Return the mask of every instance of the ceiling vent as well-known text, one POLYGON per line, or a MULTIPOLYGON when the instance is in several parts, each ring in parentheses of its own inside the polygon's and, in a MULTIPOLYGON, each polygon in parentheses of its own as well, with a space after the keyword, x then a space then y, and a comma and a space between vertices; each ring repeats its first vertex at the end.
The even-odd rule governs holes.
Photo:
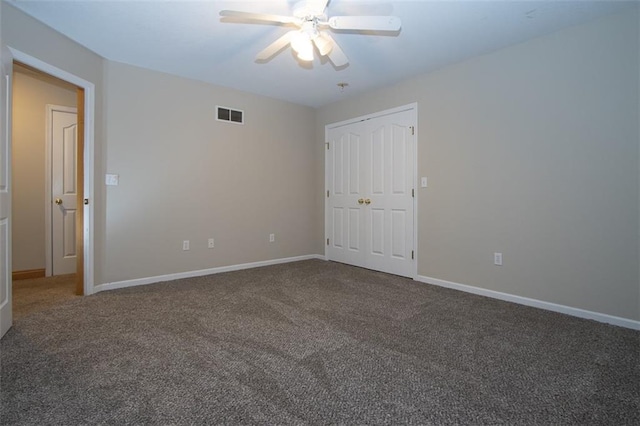
POLYGON ((217 106, 217 120, 220 121, 230 122, 240 124, 244 124, 244 112, 240 110, 231 109, 231 108, 221 106, 217 106))

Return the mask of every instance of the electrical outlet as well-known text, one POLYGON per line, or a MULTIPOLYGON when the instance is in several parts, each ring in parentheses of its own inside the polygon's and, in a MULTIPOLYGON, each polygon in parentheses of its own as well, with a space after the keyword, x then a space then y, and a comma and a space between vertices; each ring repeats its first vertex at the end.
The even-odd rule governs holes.
POLYGON ((501 266, 502 266, 503 262, 503 258, 502 253, 496 253, 498 252, 494 253, 494 265, 501 266))
POLYGON ((213 238, 209 238, 208 241, 208 248, 214 248, 214 240, 213 238))
POLYGON ((269 240, 270 242, 274 242, 275 240, 275 234, 270 234, 269 236, 269 240))
POLYGON ((184 240, 183 243, 183 250, 186 251, 190 250, 190 244, 189 240, 184 240))

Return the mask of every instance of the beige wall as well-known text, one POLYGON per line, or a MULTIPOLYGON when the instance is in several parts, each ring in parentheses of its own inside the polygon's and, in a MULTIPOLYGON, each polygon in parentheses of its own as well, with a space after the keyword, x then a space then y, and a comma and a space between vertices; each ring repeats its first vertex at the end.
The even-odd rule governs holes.
POLYGON ((420 275, 636 320, 640 320, 639 241, 639 98, 638 15, 631 14, 607 18, 504 49, 353 99, 321 108, 317 115, 317 170, 321 170, 324 125, 412 102, 418 102, 418 175, 429 177, 429 188, 418 190, 418 271, 420 275), (493 252, 503 252, 504 267, 493 266, 493 252))
POLYGON ((12 262, 14 271, 20 271, 36 269, 45 269, 45 159, 46 119, 45 106, 49 104, 76 107, 76 92, 74 88, 51 79, 25 72, 14 66, 13 82, 12 169, 12 262))
POLYGON ((309 108, 109 61, 106 74, 108 131, 106 155, 107 173, 119 174, 120 185, 107 187, 107 249, 105 263, 105 281, 109 282, 310 254, 314 254, 314 233, 322 214, 316 208, 313 193, 316 188, 314 123, 315 111, 309 108), (245 111, 245 125, 216 121, 216 104, 245 111), (182 251, 182 240, 190 240, 191 250, 182 251), (215 238, 215 249, 207 249, 207 238, 215 238), (269 233, 275 233, 275 243, 269 243, 269 233))
POLYGON ((312 194, 317 187, 314 166, 314 109, 106 61, 2 1, 2 40, 9 46, 94 83, 96 87, 94 198, 95 218, 95 284, 250 262, 304 255, 316 252, 314 237, 322 215, 312 194), (216 104, 245 110, 247 124, 241 126, 214 121, 216 104), (119 187, 104 187, 105 172, 120 174, 119 187), (185 238, 191 241, 191 251, 182 252, 182 242, 185 238), (216 249, 206 249, 206 239, 215 237, 216 249), (270 233, 277 235, 274 243, 267 242, 270 233))
POLYGON ((3 1, 0 1, 1 15, 1 35, 2 43, 8 46, 92 83, 95 85, 95 134, 94 138, 95 156, 93 199, 95 211, 94 226, 95 264, 94 277, 95 283, 103 282, 104 247, 105 241, 105 204, 103 187, 104 177, 104 168, 102 151, 104 126, 103 111, 103 59, 99 56, 25 14, 3 1))

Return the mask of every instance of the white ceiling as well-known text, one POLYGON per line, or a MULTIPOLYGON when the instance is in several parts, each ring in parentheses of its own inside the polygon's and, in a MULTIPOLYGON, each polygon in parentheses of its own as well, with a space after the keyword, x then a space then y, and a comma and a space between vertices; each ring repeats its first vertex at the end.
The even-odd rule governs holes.
POLYGON ((333 36, 351 61, 346 68, 336 69, 330 62, 316 58, 310 67, 301 65, 288 48, 266 63, 256 63, 254 55, 291 28, 268 24, 223 22, 218 11, 226 9, 289 15, 295 0, 250 1, 122 0, 112 1, 92 0, 4 0, 107 59, 134 65, 315 107, 319 107, 374 88, 380 87, 466 59, 632 7, 635 1, 445 1, 330 0, 327 16, 354 14, 371 15, 390 14, 401 17, 402 29, 398 35, 388 36, 333 32, 333 36), (342 82, 349 83, 343 94, 337 84, 342 82))

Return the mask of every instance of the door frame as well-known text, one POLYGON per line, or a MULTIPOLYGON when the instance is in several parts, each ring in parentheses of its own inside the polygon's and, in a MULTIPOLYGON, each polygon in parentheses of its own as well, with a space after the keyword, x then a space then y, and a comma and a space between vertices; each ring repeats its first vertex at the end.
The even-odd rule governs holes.
MULTIPOLYGON (((330 130, 344 126, 405 111, 413 111, 414 124, 414 145, 413 174, 414 178, 413 182, 414 196, 413 208, 414 260, 412 267, 412 278, 415 279, 418 275, 418 228, 417 224, 418 210, 418 167, 418 109, 418 102, 408 104, 385 110, 346 120, 325 125, 325 147, 328 142, 330 130)), ((328 197, 324 196, 324 217, 325 239, 330 238, 327 234, 330 226, 329 219, 330 219, 328 197)), ((325 195, 329 189, 329 150, 325 148, 325 195)), ((328 259, 328 246, 323 244, 325 248, 324 253, 325 259, 328 259)))
MULTIPOLYGON (((53 111, 59 111, 77 114, 77 108, 51 104, 46 104, 46 115, 45 124, 46 128, 45 147, 45 263, 45 276, 49 277, 53 275, 53 237, 52 233, 53 229, 52 216, 53 211, 51 202, 52 198, 52 183, 53 157, 52 153, 53 147, 53 141, 51 132, 53 123, 52 118, 53 111)), ((76 161, 79 159, 76 156, 76 161)))
POLYGON ((83 90, 84 94, 84 129, 83 133, 84 145, 84 152, 81 159, 84 167, 83 178, 83 199, 89 201, 89 205, 84 205, 83 212, 83 229, 82 236, 83 248, 82 253, 77 253, 83 255, 83 295, 90 295, 95 293, 94 286, 94 200, 93 194, 94 184, 94 149, 95 105, 95 84, 88 81, 9 46, 8 47, 14 61, 20 62, 42 72, 68 82, 83 90))

